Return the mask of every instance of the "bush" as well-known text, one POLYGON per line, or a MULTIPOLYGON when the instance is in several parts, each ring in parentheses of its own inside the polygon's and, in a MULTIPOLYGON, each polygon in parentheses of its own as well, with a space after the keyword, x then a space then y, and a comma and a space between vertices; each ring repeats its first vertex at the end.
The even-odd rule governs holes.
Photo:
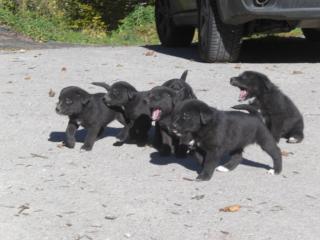
POLYGON ((144 43, 144 44, 151 43, 157 43, 158 40, 155 27, 154 16, 154 8, 151 6, 140 6, 135 6, 135 8, 128 16, 123 19, 119 21, 120 25, 118 29, 112 33, 112 37, 111 38, 113 43, 144 43))
POLYGON ((135 44, 141 44, 153 42, 158 42, 154 24, 154 8, 146 3, 152 4, 154 0, 120 0, 116 1, 106 0, 9 0, 0 0, 0 22, 4 23, 12 27, 16 30, 30 36, 36 40, 46 41, 51 40, 68 42, 89 43, 135 44))

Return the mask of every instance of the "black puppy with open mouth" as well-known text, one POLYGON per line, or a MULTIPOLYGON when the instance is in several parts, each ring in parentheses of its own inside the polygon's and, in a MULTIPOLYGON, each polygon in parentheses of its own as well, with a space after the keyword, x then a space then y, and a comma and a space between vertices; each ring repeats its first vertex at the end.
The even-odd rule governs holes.
POLYGON ((172 123, 172 113, 176 104, 180 101, 179 99, 181 98, 180 94, 183 94, 183 90, 177 92, 167 87, 159 86, 155 87, 148 92, 147 98, 148 104, 150 108, 151 113, 151 119, 156 122, 156 132, 158 129, 161 140, 155 147, 159 150, 160 155, 167 156, 174 152, 177 157, 185 157, 188 149, 187 145, 181 144, 179 137, 172 133, 170 128, 172 123))
MULTIPOLYGON (((186 82, 186 79, 188 74, 188 70, 185 70, 182 74, 180 78, 174 78, 167 81, 162 84, 162 87, 166 87, 171 89, 176 92, 175 101, 182 101, 188 99, 195 99, 197 98, 193 91, 192 87, 186 82)), ((162 146, 162 138, 161 131, 160 127, 158 123, 156 123, 155 128, 155 132, 153 142, 154 147, 158 148, 159 150, 162 146)), ((177 157, 185 157, 184 149, 186 144, 189 142, 185 142, 180 139, 181 146, 180 147, 179 153, 176 153, 177 157)), ((188 141, 188 139, 185 140, 188 141)))
POLYGON ((69 148, 74 148, 75 144, 75 133, 79 126, 83 126, 87 130, 87 134, 83 146, 80 148, 87 151, 91 150, 97 138, 103 134, 104 130, 107 125, 118 117, 117 113, 109 108, 104 104, 102 100, 105 94, 103 93, 90 94, 84 90, 78 87, 72 86, 65 88, 61 90, 59 97, 59 101, 56 106, 56 112, 61 115, 69 116, 69 122, 66 131, 66 138, 64 145, 69 148))
POLYGON ((231 85, 239 88, 240 92, 239 101, 244 101, 254 97, 256 99, 250 104, 260 109, 266 124, 271 133, 277 142, 279 142, 280 138, 286 138, 288 143, 298 143, 302 141, 304 137, 303 131, 304 127, 304 123, 303 118, 298 109, 289 97, 282 93, 280 89, 271 82, 266 75, 257 72, 247 71, 236 77, 231 78, 230 83, 231 85))
POLYGON ((92 83, 93 85, 104 87, 107 91, 103 99, 104 103, 110 108, 122 115, 122 120, 120 121, 124 126, 124 127, 118 136, 119 142, 115 143, 115 145, 121 145, 126 142, 131 141, 135 141, 140 147, 146 144, 148 140, 148 132, 151 127, 150 111, 145 99, 146 92, 138 92, 132 85, 124 81, 120 81, 115 83, 110 86, 106 83, 96 82, 92 83))
MULTIPOLYGON (((241 162, 243 149, 250 144, 256 143, 272 157, 274 169, 269 172, 279 174, 282 169, 282 159, 280 150, 272 136, 262 121, 257 115, 258 113, 248 106, 247 110, 252 113, 249 114, 238 111, 220 111, 210 107, 206 104, 198 100, 186 100, 177 106, 174 112, 174 117, 172 125, 173 132, 182 137, 191 134, 195 142, 196 149, 195 151, 203 155, 204 162, 202 171, 197 178, 199 180, 210 180, 214 171, 219 164, 221 159, 224 154, 229 154, 231 158, 223 167, 232 170, 241 162)), ((246 109, 244 105, 240 109, 246 109)))

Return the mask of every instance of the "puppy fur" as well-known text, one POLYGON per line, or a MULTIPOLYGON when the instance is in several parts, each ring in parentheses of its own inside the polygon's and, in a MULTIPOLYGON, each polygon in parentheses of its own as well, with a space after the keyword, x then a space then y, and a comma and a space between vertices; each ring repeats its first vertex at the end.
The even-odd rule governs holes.
POLYGON ((75 144, 75 133, 79 126, 83 126, 87 130, 87 134, 83 146, 80 148, 87 151, 91 150, 98 136, 102 135, 106 126, 112 121, 117 118, 117 113, 109 108, 104 104, 102 100, 105 94, 104 93, 90 94, 84 90, 78 87, 71 86, 65 88, 61 90, 59 97, 59 101, 56 106, 56 112, 61 115, 65 115, 69 117, 69 122, 66 131, 66 139, 64 145, 70 148, 74 148, 75 144))
POLYGON ((297 143, 302 141, 304 137, 303 131, 304 127, 304 123, 303 118, 298 109, 289 97, 282 93, 282 91, 270 81, 266 75, 257 72, 247 71, 236 77, 231 78, 230 83, 233 86, 237 87, 241 90, 240 101, 246 100, 253 97, 255 98, 252 105, 260 108, 262 114, 265 120, 266 125, 277 142, 279 142, 280 138, 286 138, 288 143, 297 143))
POLYGON ((146 92, 138 92, 132 85, 124 81, 120 81, 115 83, 110 86, 105 83, 92 83, 95 85, 103 87, 109 92, 104 96, 103 100, 106 105, 115 111, 121 114, 123 118, 122 125, 123 123, 124 127, 118 136, 119 142, 115 143, 115 145, 121 145, 125 142, 131 141, 135 141, 140 146, 146 145, 148 138, 148 132, 151 127, 150 111, 148 106, 144 99, 145 99, 146 92))
MULTIPOLYGON (((186 79, 188 74, 188 70, 185 70, 182 74, 180 78, 177 78, 171 79, 162 84, 163 87, 165 87, 169 88, 173 90, 177 93, 176 100, 182 101, 186 99, 195 99, 197 98, 193 91, 192 87, 186 82, 186 79)), ((158 123, 156 123, 155 128, 155 132, 154 137, 153 144, 156 148, 161 149, 167 148, 168 150, 168 151, 160 151, 163 155, 169 154, 169 147, 163 147, 162 142, 162 138, 161 129, 158 123)), ((185 150, 181 150, 184 148, 185 144, 187 145, 190 139, 186 139, 186 140, 182 142, 181 138, 180 140, 181 146, 178 148, 180 153, 175 154, 179 157, 184 157, 185 153, 182 152, 185 150)))
POLYGON ((197 98, 193 91, 192 87, 186 82, 186 80, 188 72, 189 71, 185 70, 179 79, 172 79, 165 82, 162 86, 170 88, 177 92, 178 92, 182 90, 184 91, 179 95, 181 99, 179 100, 190 99, 195 99, 197 98))
POLYGON ((183 90, 177 92, 167 87, 162 86, 158 86, 151 89, 148 93, 147 100, 152 113, 151 119, 156 122, 155 136, 154 145, 159 151, 162 156, 167 156, 171 154, 171 153, 175 153, 177 157, 185 157, 187 150, 187 146, 180 143, 180 139, 172 133, 170 128, 172 119, 172 114, 174 107, 182 98, 183 90))
POLYGON ((233 169, 241 162, 243 149, 250 144, 256 143, 273 158, 274 172, 278 175, 282 169, 282 163, 281 152, 272 136, 265 125, 257 115, 258 113, 249 107, 247 108, 251 113, 249 114, 238 111, 220 111, 214 108, 210 108, 207 104, 198 100, 186 100, 177 106, 174 113, 174 118, 172 126, 173 131, 180 137, 191 134, 197 147, 196 152, 204 157, 203 169, 196 179, 201 180, 210 180, 215 169, 218 165, 221 159, 224 154, 229 154, 231 158, 224 167, 228 169, 233 169))

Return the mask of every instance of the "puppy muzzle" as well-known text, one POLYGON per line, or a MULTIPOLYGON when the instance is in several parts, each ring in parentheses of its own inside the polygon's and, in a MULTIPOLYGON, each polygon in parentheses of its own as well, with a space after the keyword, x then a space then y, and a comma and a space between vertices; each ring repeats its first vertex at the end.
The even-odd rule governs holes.
POLYGON ((61 105, 58 103, 57 102, 55 110, 57 112, 55 113, 62 114, 61 111, 61 105))
POLYGON ((230 84, 232 85, 236 84, 237 80, 236 77, 232 77, 230 80, 230 84))

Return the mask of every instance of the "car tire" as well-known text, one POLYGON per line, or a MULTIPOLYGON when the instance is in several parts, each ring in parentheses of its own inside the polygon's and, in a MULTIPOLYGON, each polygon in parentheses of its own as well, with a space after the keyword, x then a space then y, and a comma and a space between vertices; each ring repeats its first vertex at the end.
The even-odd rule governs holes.
POLYGON ((237 61, 239 56, 241 47, 242 31, 242 25, 236 25, 238 26, 224 24, 221 20, 219 16, 218 6, 217 5, 216 0, 199 0, 198 12, 199 18, 199 29, 198 33, 199 43, 199 49, 200 57, 203 61, 208 62, 233 62, 237 61))
POLYGON ((320 42, 320 29, 302 29, 304 35, 307 40, 315 42, 320 42))
POLYGON ((175 26, 171 13, 170 0, 156 0, 155 5, 155 11, 156 27, 157 31, 160 41, 163 46, 172 47, 182 47, 189 46, 192 42, 194 36, 195 28, 191 26, 175 26))

